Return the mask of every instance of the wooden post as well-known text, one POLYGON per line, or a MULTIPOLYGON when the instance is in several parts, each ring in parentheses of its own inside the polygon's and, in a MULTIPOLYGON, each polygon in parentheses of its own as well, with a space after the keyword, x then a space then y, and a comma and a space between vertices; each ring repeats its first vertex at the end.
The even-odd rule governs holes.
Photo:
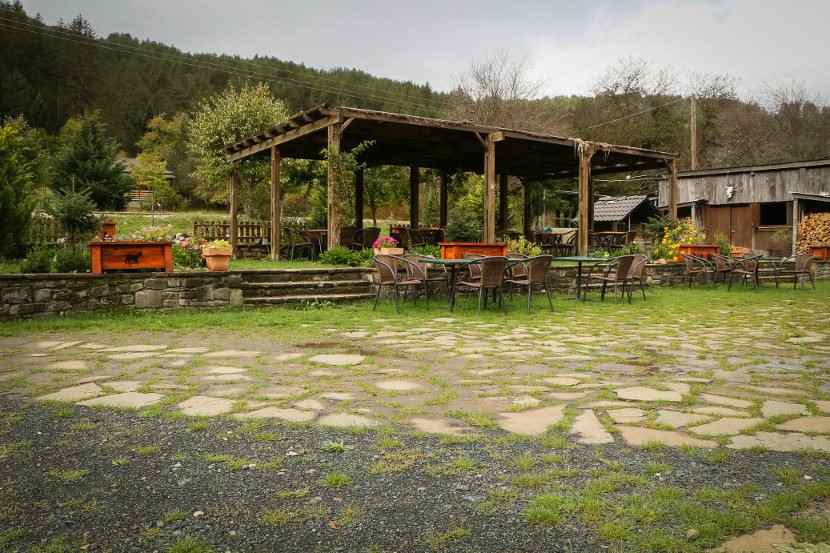
POLYGON ((327 217, 328 221, 327 230, 327 247, 331 249, 338 246, 340 242, 341 216, 339 203, 340 175, 340 143, 342 123, 336 122, 328 126, 327 131, 328 156, 327 193, 327 217))
POLYGON ((696 101, 695 97, 691 97, 690 100, 690 167, 693 171, 698 168, 698 145, 696 105, 696 101))
POLYGON ((281 244, 281 185, 280 180, 281 158, 280 151, 275 147, 271 147, 271 186, 270 190, 271 226, 271 258, 275 261, 279 259, 281 244))
POLYGON ((508 194, 508 176, 505 174, 499 174, 499 183, 498 220, 497 227, 500 233, 504 233, 507 229, 508 194))
POLYGON ((496 155, 495 142, 492 135, 488 135, 485 145, 484 168, 485 191, 484 198, 484 211, 483 242, 488 243, 494 243, 496 240, 496 231, 495 227, 496 219, 495 208, 496 186, 496 155))
POLYGON ((355 173, 355 226, 358 230, 363 228, 364 210, 364 169, 358 169, 355 173))
POLYGON ((593 201, 591 188, 591 159, 594 153, 593 147, 585 143, 578 151, 579 159, 578 188, 578 202, 579 206, 578 217, 578 251, 579 255, 587 255, 589 247, 589 232, 592 227, 591 214, 593 201))
POLYGON ((446 229, 448 222, 448 172, 445 170, 441 170, 439 177, 439 183, 440 187, 439 196, 439 227, 446 229))
POLYGON ((668 161, 668 179, 669 215, 673 218, 677 219, 678 187, 678 180, 677 159, 672 159, 668 161))
POLYGON ((797 197, 793 197, 792 225, 792 256, 796 255, 797 251, 798 228, 800 220, 799 205, 799 201, 797 197))
POLYGON ((416 166, 410 166, 409 183, 410 181, 410 198, 409 202, 410 206, 410 228, 416 231, 419 226, 419 212, 420 190, 420 177, 419 168, 416 166))
POLYGON ((230 179, 230 184, 229 205, 230 227, 229 231, 230 237, 230 244, 233 257, 236 258, 237 253, 238 233, 238 210, 240 186, 241 177, 240 172, 240 167, 238 162, 233 164, 230 179))
POLYGON ((529 181, 523 181, 522 191, 523 193, 523 234, 527 240, 532 240, 532 224, 531 215, 532 209, 531 194, 529 188, 529 181))

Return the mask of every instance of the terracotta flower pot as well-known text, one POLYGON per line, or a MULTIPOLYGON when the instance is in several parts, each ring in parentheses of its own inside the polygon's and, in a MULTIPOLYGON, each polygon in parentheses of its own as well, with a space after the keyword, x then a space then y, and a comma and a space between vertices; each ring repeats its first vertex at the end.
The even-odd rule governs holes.
POLYGON ((374 248, 374 255, 390 255, 399 256, 404 255, 404 248, 396 247, 389 248, 387 247, 383 247, 379 248, 374 248))
POLYGON ((230 261, 232 254, 230 248, 213 248, 207 247, 203 249, 202 254, 206 262, 209 271, 214 272, 228 272, 230 261))

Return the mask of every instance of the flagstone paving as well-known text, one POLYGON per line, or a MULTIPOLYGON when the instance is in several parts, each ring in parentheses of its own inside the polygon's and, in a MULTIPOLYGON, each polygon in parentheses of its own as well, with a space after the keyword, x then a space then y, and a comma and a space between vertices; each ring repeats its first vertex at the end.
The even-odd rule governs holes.
POLYGON ((761 315, 722 309, 708 314, 713 324, 690 324, 682 317, 665 322, 610 314, 599 327, 590 319, 556 320, 510 328, 491 323, 471 324, 440 315, 410 328, 403 322, 387 321, 381 330, 370 324, 344 329, 310 329, 297 343, 283 343, 219 334, 206 345, 189 346, 187 336, 167 332, 151 338, 146 335, 29 336, 25 340, 0 337, 0 391, 41 400, 139 408, 160 404, 189 416, 232 416, 336 426, 402 426, 422 432, 445 434, 474 433, 476 426, 497 427, 506 432, 535 436, 554 429, 575 442, 598 445, 613 442, 635 446, 659 443, 670 446, 827 450, 830 437, 830 348, 825 331, 803 329, 796 337, 781 318, 810 315, 815 306, 808 303, 798 308, 766 308, 761 315), (618 330, 636 322, 638 332, 618 330), (716 320, 719 313, 731 317, 728 323, 716 320))

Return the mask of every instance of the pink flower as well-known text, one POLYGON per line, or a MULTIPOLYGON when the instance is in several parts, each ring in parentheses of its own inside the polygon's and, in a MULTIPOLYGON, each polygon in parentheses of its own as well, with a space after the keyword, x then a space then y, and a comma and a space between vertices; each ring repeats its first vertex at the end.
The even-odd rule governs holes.
POLYGON ((373 247, 375 248, 394 247, 398 245, 398 241, 390 236, 384 236, 376 239, 373 243, 373 247))

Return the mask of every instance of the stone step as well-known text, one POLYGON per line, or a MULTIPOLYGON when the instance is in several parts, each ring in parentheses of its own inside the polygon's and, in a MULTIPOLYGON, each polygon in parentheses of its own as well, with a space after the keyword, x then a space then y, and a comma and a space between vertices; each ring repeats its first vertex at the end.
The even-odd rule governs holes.
POLYGON ((274 305, 288 303, 322 301, 339 302, 361 300, 374 298, 374 293, 336 293, 338 294, 286 295, 274 297, 247 297, 243 300, 246 305, 274 305))
POLYGON ((339 293, 367 293, 371 291, 371 286, 368 281, 360 280, 342 280, 344 281, 294 282, 256 283, 243 283, 243 297, 277 297, 289 295, 299 295, 303 294, 312 295, 339 293))
POLYGON ((249 284, 286 282, 329 282, 338 281, 361 280, 365 279, 368 272, 366 268, 339 268, 337 269, 294 269, 274 271, 255 271, 243 272, 241 276, 244 283, 249 284))

